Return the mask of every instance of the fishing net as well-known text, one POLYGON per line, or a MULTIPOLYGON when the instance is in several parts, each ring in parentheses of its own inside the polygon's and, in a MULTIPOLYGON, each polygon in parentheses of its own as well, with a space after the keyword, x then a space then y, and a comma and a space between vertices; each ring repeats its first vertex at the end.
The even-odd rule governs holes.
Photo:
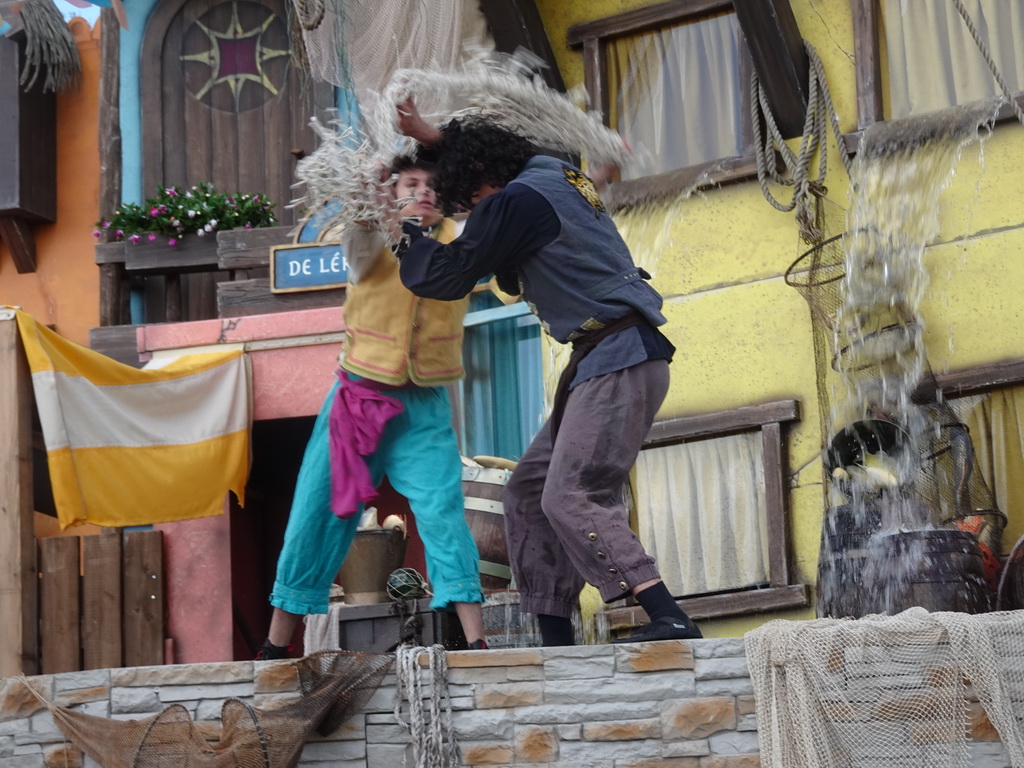
POLYGON ((993 740, 993 726, 1012 765, 1024 765, 1024 648, 1024 611, 972 615, 951 612, 931 613, 917 607, 894 616, 873 615, 857 620, 822 619, 803 622, 773 621, 746 635, 747 658, 757 701, 761 764, 767 768, 823 768, 939 766, 957 768, 979 764, 977 739, 993 740))
POLYGON ((854 166, 850 213, 825 198, 817 200, 816 227, 822 237, 787 269, 786 282, 800 292, 810 306, 828 503, 822 533, 817 592, 819 616, 856 616, 881 612, 894 613, 916 604, 935 610, 987 611, 997 585, 1001 536, 1006 520, 977 468, 969 431, 942 396, 928 362, 924 341, 924 323, 918 308, 929 281, 922 254, 938 229, 938 195, 948 183, 962 148, 978 138, 978 126, 990 117, 988 108, 972 106, 868 128, 854 166), (950 535, 895 537, 903 532, 936 529, 948 531, 950 535), (940 586, 917 589, 918 582, 940 586))
POLYGON ((363 706, 377 688, 394 660, 393 656, 337 651, 321 651, 294 662, 300 684, 301 698, 274 710, 261 710, 236 699, 226 699, 221 712, 221 732, 219 740, 211 743, 206 741, 185 707, 173 704, 152 717, 131 721, 114 720, 86 714, 47 702, 56 724, 71 742, 105 768, 289 768, 298 764, 305 740, 315 731, 327 736, 363 706))

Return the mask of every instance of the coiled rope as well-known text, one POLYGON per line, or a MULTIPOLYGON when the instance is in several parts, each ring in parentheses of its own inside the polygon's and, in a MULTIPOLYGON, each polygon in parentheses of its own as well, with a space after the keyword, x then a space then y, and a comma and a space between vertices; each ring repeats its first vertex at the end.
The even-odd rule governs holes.
POLYGON ((398 690, 394 712, 395 718, 410 734, 416 768, 454 768, 460 763, 452 718, 450 697, 448 689, 446 654, 443 646, 435 644, 428 648, 406 645, 400 646, 396 652, 396 683, 398 690), (429 659, 430 690, 425 694, 419 664, 419 657, 425 653, 429 659), (408 721, 403 720, 401 711, 404 700, 409 706, 408 721), (425 709, 424 696, 429 694, 429 707, 425 709))
POLYGON ((794 153, 784 140, 773 116, 764 91, 755 71, 751 74, 751 113, 759 183, 764 196, 773 207, 782 212, 787 212, 795 209, 801 237, 808 243, 819 242, 823 235, 815 223, 815 200, 825 195, 824 179, 828 167, 827 135, 830 127, 836 140, 841 160, 849 175, 851 167, 850 155, 846 150, 820 58, 811 44, 803 41, 809 60, 808 99, 803 132, 798 153, 794 153), (792 196, 788 203, 781 203, 769 187, 769 180, 781 186, 794 188, 792 196), (810 163, 816 152, 821 152, 817 178, 810 179, 810 163), (782 159, 783 169, 778 166, 778 157, 782 159), (764 134, 761 126, 762 120, 765 128, 764 134))

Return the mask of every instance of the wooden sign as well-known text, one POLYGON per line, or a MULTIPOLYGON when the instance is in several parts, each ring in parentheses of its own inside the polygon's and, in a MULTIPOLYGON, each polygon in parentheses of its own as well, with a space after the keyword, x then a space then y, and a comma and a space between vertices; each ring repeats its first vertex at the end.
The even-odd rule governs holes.
POLYGON ((347 284, 348 266, 341 242, 316 242, 274 246, 270 250, 270 284, 272 293, 284 293, 330 289, 343 287, 347 284))

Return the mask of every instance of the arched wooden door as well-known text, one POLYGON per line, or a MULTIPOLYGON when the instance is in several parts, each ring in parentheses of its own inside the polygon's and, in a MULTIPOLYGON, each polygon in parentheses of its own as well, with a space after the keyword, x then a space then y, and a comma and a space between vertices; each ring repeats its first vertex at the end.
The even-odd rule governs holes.
POLYGON ((158 185, 190 185, 207 180, 221 191, 266 194, 275 204, 275 212, 282 223, 294 223, 294 213, 285 207, 291 201, 296 148, 311 153, 315 141, 307 123, 312 115, 333 106, 333 89, 329 84, 315 83, 294 63, 286 0, 163 0, 152 13, 144 35, 141 54, 141 86, 144 195, 152 195, 158 185))

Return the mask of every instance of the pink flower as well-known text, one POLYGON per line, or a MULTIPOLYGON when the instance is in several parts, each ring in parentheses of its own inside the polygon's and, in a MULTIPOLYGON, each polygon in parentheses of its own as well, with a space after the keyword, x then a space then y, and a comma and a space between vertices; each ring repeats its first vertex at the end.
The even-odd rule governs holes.
POLYGON ((176 192, 175 188, 171 187, 166 189, 167 195, 170 197, 175 197, 177 193, 176 192))
POLYGON ((260 198, 258 197, 260 196, 256 195, 253 198, 253 202, 258 203, 260 198))
POLYGON ((101 234, 100 230, 94 230, 93 232, 93 236, 97 238, 99 238, 101 234))
POLYGON ((133 234, 133 235, 129 237, 129 241, 134 244, 139 242, 141 238, 138 234, 133 234))
POLYGON ((157 235, 151 232, 148 236, 148 240, 151 242, 155 242, 157 239, 157 235))
POLYGON ((116 238, 121 239, 124 235, 124 231, 119 229, 115 231, 115 236, 116 238))
POLYGON ((245 225, 245 229, 252 229, 252 225, 250 223, 246 223, 245 225))
POLYGON ((150 216, 154 217, 158 216, 160 212, 158 208, 154 207, 155 208, 150 209, 149 214, 150 216))
POLYGON ((177 241, 175 238, 169 238, 167 244, 172 247, 176 245, 177 241))
POLYGON ((107 220, 104 220, 101 224, 102 228, 106 229, 110 227, 111 222, 107 220))

